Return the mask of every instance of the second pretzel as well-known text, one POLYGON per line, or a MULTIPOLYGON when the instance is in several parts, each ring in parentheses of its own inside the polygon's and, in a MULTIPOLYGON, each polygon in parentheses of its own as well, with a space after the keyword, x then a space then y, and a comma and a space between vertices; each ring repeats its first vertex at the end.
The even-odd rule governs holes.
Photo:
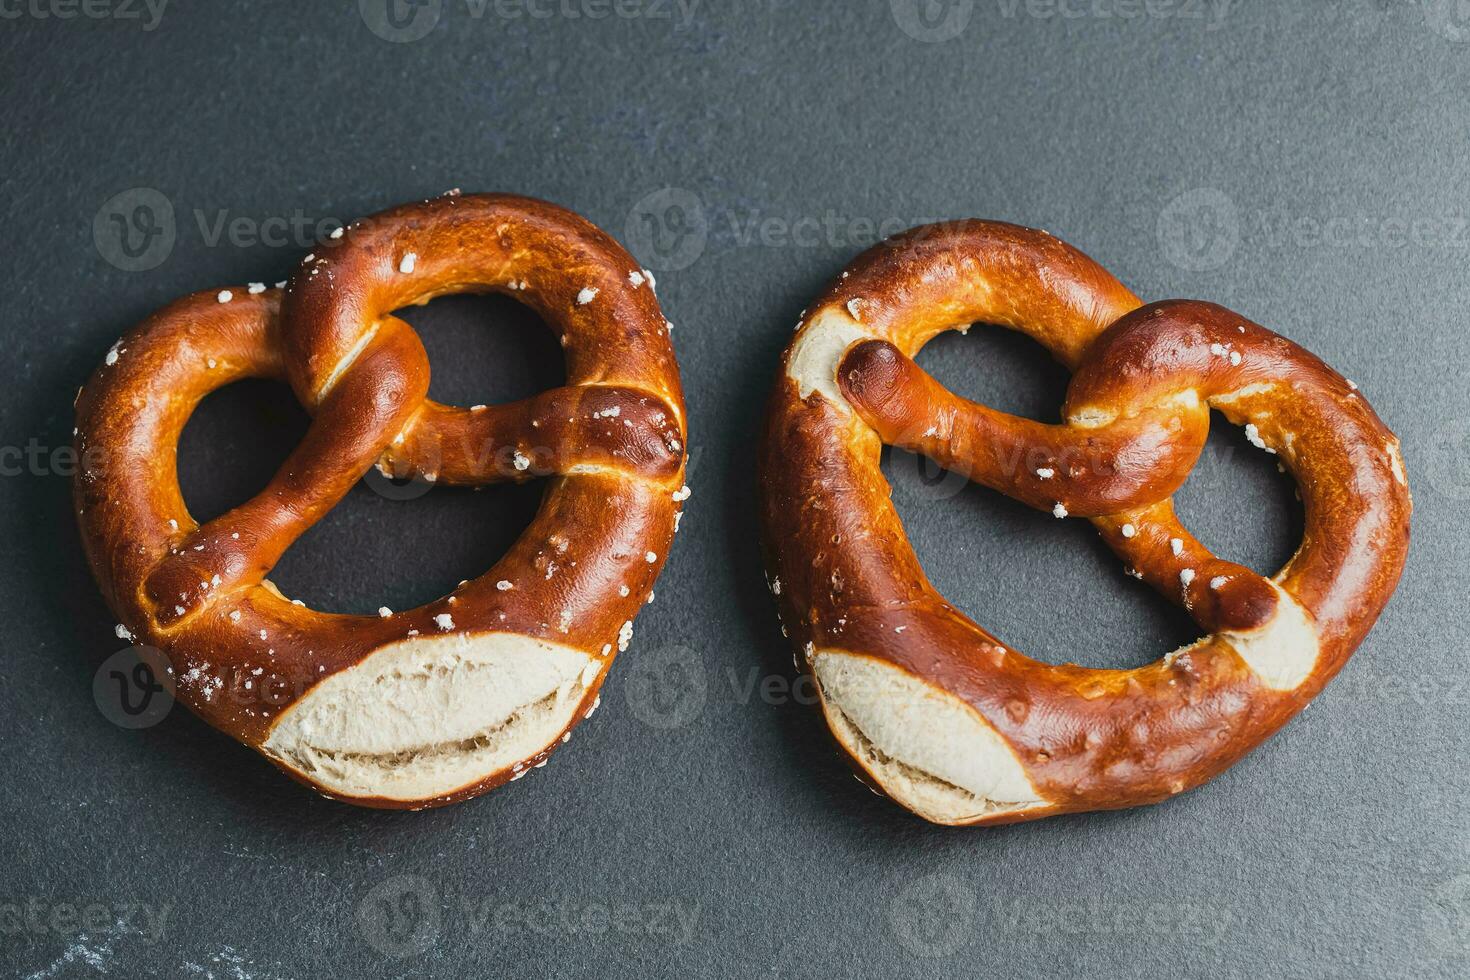
POLYGON ((863 779, 922 817, 943 824, 999 823, 1161 801, 1205 782, 1253 750, 1319 693, 1365 637, 1399 580, 1408 547, 1411 501, 1398 443, 1352 383, 1291 341, 1214 304, 1178 301, 1145 305, 1093 260, 1046 233, 995 222, 970 221, 918 229, 879 245, 856 260, 803 317, 770 400, 760 456, 765 546, 771 586, 801 669, 813 674, 827 724, 863 779), (884 443, 909 449, 1054 516, 1088 517, 1132 572, 1188 611, 1207 636, 1139 670, 1102 670, 1032 661, 967 618, 931 587, 903 531, 878 462, 884 443), (1214 555, 1179 522, 1170 500, 1204 446, 1212 407, 1237 424, 1296 479, 1306 512, 1300 549, 1272 580, 1214 555), (1000 324, 1030 335, 1074 373, 1060 425, 1046 425, 998 412, 947 392, 910 359, 934 335, 975 322, 1000 324))

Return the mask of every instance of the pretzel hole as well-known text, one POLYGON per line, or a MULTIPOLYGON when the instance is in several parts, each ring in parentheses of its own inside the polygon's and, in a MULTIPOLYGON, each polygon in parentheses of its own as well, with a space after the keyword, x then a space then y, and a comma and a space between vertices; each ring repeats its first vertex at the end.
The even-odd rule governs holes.
POLYGON ((961 396, 987 405, 996 410, 1046 423, 1058 422, 1070 379, 1068 370, 1049 355, 1045 348, 1027 336, 1011 329, 985 324, 976 324, 966 333, 947 331, 934 338, 919 351, 914 360, 949 390, 961 396))
POLYGON ((1127 669, 1153 663, 1165 653, 1197 639, 1200 631, 1186 613, 1129 576, 1087 520, 1059 520, 951 472, 934 477, 937 467, 929 459, 886 447, 881 466, 893 490, 893 501, 914 550, 933 587, 968 617, 986 627, 996 638, 1034 659, 1052 664, 1071 663, 1094 668, 1127 669))
MULTIPOLYGON (((392 480, 372 470, 347 497, 288 550, 270 576, 283 593, 324 611, 371 615, 383 607, 402 612, 451 593, 461 581, 479 577, 498 561, 536 516, 547 481, 468 488, 431 484, 418 480, 392 480), (323 578, 322 568, 341 568, 343 572, 323 578)), ((452 294, 394 312, 417 329, 431 362, 430 397, 443 403, 465 407, 515 401, 564 384, 564 355, 556 337, 534 311, 509 297, 496 294, 452 294)))
POLYGON ((530 308, 512 298, 497 294, 456 294, 437 298, 425 306, 410 307, 394 313, 416 328, 429 355, 431 372, 429 396, 438 402, 465 407, 516 401, 565 384, 565 357, 556 333, 530 308))
POLYGON ((264 379, 245 379, 215 390, 204 398, 186 424, 179 438, 177 461, 179 484, 190 513, 200 525, 243 503, 261 491, 307 431, 310 419, 285 383, 264 379))
POLYGON ((496 484, 479 489, 442 486, 426 487, 427 492, 403 499, 364 479, 337 505, 288 549, 269 576, 283 594, 324 612, 373 615, 382 607, 403 612, 452 593, 460 581, 480 577, 497 562, 529 525, 538 511, 546 480, 522 484, 496 484))
POLYGON ((1211 412, 1209 437, 1197 463, 1175 497, 1175 510, 1182 523, 1217 556, 1243 565, 1270 579, 1288 561, 1302 539, 1305 511, 1296 496, 1294 478, 1277 470, 1280 458, 1251 445, 1242 427, 1233 424, 1217 411, 1211 412))
MULTIPOLYGON (((1057 519, 945 470, 923 457, 885 446, 881 466, 893 490, 893 500, 919 560, 936 589, 1004 642, 1040 661, 1122 670, 1144 665, 1197 638, 1199 630, 1185 613, 1124 574, 1117 559, 1086 521, 1057 519)), ((966 335, 954 330, 937 336, 914 359, 950 390, 1000 411, 1048 423, 1058 422, 1071 374, 1030 337, 1008 329, 979 324, 966 335)))

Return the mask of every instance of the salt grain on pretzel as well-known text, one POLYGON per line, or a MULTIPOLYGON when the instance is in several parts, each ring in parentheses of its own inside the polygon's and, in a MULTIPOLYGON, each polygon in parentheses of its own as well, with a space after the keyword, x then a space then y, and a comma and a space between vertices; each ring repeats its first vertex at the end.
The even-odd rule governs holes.
POLYGON ((418 808, 475 796, 544 761, 594 703, 615 646, 623 650, 671 545, 684 475, 684 404, 674 355, 654 293, 631 284, 637 265, 614 241, 586 220, 544 202, 506 196, 452 196, 390 210, 332 236, 281 290, 228 290, 190 295, 153 316, 113 348, 78 400, 77 514, 92 567, 123 633, 164 650, 173 664, 179 698, 211 724, 265 754, 283 769, 327 795, 370 806, 418 808), (265 577, 286 549, 342 498, 374 463, 394 475, 470 485, 552 476, 536 518, 495 567, 441 599, 406 612, 351 616, 313 612, 284 598, 265 577), (566 386, 518 402, 469 411, 428 400, 429 363, 417 334, 391 311, 450 292, 511 290, 566 339, 566 386), (179 434, 201 399, 222 386, 251 376, 288 381, 315 419, 306 435, 261 494, 201 527, 186 510, 173 463, 179 434), (224 685, 263 674, 241 697, 224 685), (591 417, 611 410, 624 425, 609 425, 591 417), (592 288, 598 302, 578 302, 592 288))
POLYGON ((1301 347, 1216 305, 1177 301, 1143 306, 1123 285, 1084 255, 1044 232, 976 221, 917 229, 864 253, 828 290, 790 343, 768 411, 759 463, 767 565, 786 631, 815 680, 828 726, 864 779, 922 817, 945 824, 997 823, 1157 802, 1204 783, 1259 745, 1319 693, 1365 636, 1398 582, 1408 545, 1411 504, 1397 441, 1351 384, 1301 347), (884 443, 908 449, 1045 512, 1088 517, 1133 574, 1183 606, 1209 635, 1151 665, 1130 671, 1041 664, 1004 647, 931 588, 903 531, 878 464, 884 443), (1204 447, 1211 407, 1245 428, 1251 442, 1279 455, 1305 502, 1305 534, 1295 557, 1271 580, 1215 556, 1177 521, 1170 499, 1204 447), (1032 336, 1074 373, 1061 424, 1047 425, 1001 413, 951 394, 911 360, 934 335, 977 322, 1000 324, 1032 336))

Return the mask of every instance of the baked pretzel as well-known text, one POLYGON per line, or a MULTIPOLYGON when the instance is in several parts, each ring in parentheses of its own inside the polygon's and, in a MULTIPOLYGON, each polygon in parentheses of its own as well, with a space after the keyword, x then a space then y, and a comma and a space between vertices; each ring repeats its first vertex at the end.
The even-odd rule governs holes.
POLYGON ((764 540, 770 583, 801 669, 812 673, 827 724, 863 779, 921 817, 944 824, 988 824, 1159 802, 1200 784, 1231 766, 1303 708, 1339 670, 1374 622, 1400 578, 1408 544, 1411 502, 1398 443, 1353 385, 1301 347, 1217 305, 1179 300, 1146 305, 1088 257, 1046 233, 989 221, 916 228, 861 255, 802 318, 769 404, 760 454, 764 540), (1104 670, 1032 661, 965 617, 932 588, 906 538, 878 464, 884 443, 908 449, 1056 517, 1087 517, 1134 573, 1189 612, 1207 636, 1139 670, 1104 670), (1305 536, 1293 559, 1271 580, 1212 554, 1177 519, 1170 499, 1203 448, 1214 407, 1296 478, 1305 509, 1305 536), (950 393, 911 360, 931 337, 975 322, 1004 325, 1033 337, 1073 373, 1061 424, 1047 425, 998 412, 950 393))
POLYGON ((156 646, 169 656, 178 698, 206 721, 266 755, 285 771, 331 797, 369 806, 419 808, 470 798, 540 765, 597 704, 598 689, 666 559, 684 498, 685 418, 678 369, 652 280, 608 235, 569 211, 524 197, 451 195, 394 209, 353 224, 315 250, 280 290, 258 284, 189 296, 157 313, 115 345, 78 399, 77 450, 88 461, 76 480, 76 507, 88 556, 123 637, 156 646), (266 577, 284 551, 331 508, 373 464, 396 476, 475 485, 553 475, 535 520, 488 573, 417 609, 368 617, 322 613, 285 598, 266 577), (505 292, 530 306, 560 333, 566 356, 566 386, 511 404, 456 409, 427 399, 430 369, 421 340, 393 311, 446 293, 505 292), (207 393, 250 376, 288 381, 314 420, 300 443, 259 496, 200 526, 184 506, 175 468, 176 443, 187 419, 207 393))

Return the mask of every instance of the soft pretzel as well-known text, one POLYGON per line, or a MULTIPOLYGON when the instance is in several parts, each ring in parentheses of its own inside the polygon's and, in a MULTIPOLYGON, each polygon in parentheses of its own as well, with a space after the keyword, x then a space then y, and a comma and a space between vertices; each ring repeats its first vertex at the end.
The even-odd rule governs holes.
POLYGON ((1087 256, 1045 233, 999 223, 971 221, 916 229, 861 255, 802 318, 769 405, 760 454, 765 548, 772 588, 801 670, 811 671, 826 722, 862 778, 920 816, 944 824, 1000 823, 1160 801, 1206 782, 1259 745, 1319 693, 1363 639, 1398 582, 1408 545, 1411 502, 1398 443, 1353 385, 1301 347, 1219 306, 1183 300, 1145 305, 1087 256), (1133 572, 1188 611, 1208 636, 1138 670, 1100 670, 1032 661, 965 617, 929 585, 894 510, 878 463, 883 443, 904 447, 1057 517, 1088 517, 1133 572), (1176 518, 1170 498, 1202 450, 1211 407, 1217 409, 1295 477, 1305 507, 1305 532, 1299 551, 1270 581, 1210 553, 1176 518), (1047 425, 1007 415, 949 393, 910 359, 935 334, 974 322, 1000 324, 1032 336, 1074 373, 1060 425, 1047 425))
POLYGON ((665 561, 684 498, 684 408, 676 361, 652 281, 612 239, 585 220, 551 204, 517 197, 451 195, 364 218, 318 248, 280 290, 257 284, 188 296, 156 314, 116 344, 78 398, 77 448, 87 462, 76 482, 76 508, 90 562, 124 637, 163 649, 173 667, 177 696, 196 713, 326 795, 365 805, 419 808, 472 797, 538 766, 595 706, 599 687, 665 561), (397 475, 468 485, 553 475, 536 518, 504 557, 484 575, 415 610, 361 617, 323 613, 287 599, 265 578, 287 547, 334 506, 373 463, 397 475), (428 401, 429 363, 416 333, 392 311, 448 292, 503 291, 532 307, 559 333, 566 352, 566 386, 513 404, 463 409, 428 401), (178 436, 202 397, 247 376, 287 380, 314 418, 306 435, 260 495, 201 527, 184 506, 174 465, 178 436))

